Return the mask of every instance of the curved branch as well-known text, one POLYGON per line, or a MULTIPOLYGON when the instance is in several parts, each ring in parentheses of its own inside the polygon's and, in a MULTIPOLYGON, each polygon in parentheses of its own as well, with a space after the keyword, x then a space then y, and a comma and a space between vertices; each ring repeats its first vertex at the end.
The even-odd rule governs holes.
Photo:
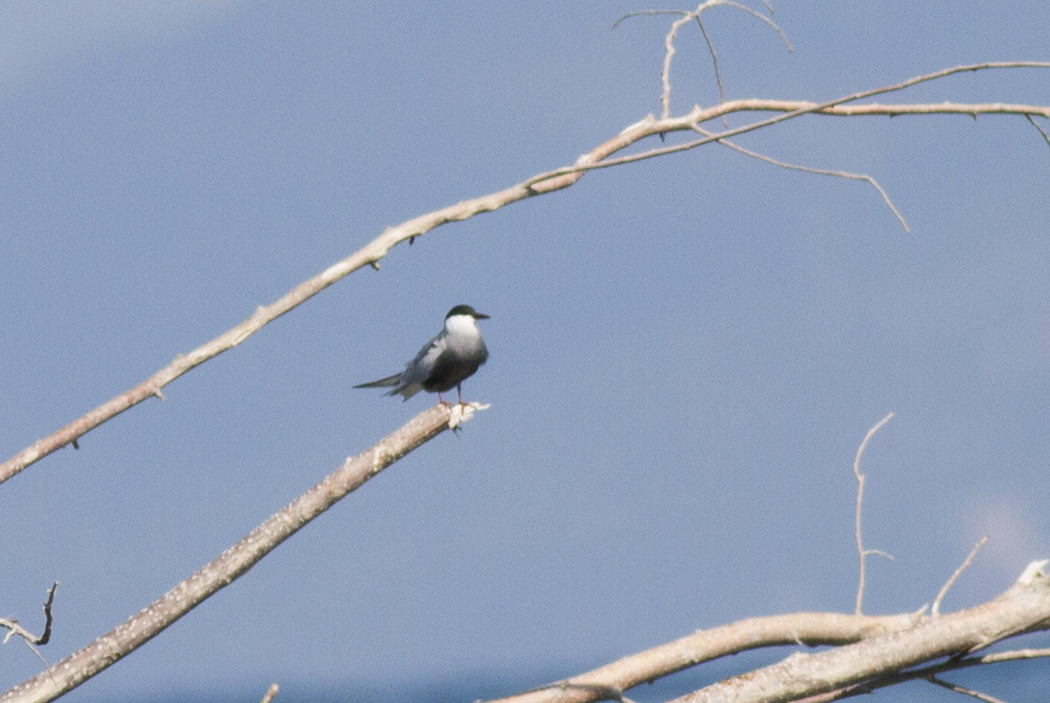
POLYGON ((489 703, 580 703, 621 698, 623 692, 639 685, 698 664, 741 652, 764 647, 801 644, 806 646, 841 645, 914 627, 919 618, 917 614, 870 616, 833 613, 797 613, 753 618, 695 633, 648 650, 624 658, 589 672, 517 695, 497 700, 489 703))
POLYGON ((0 618, 0 626, 9 630, 8 634, 3 639, 4 645, 13 636, 19 636, 29 645, 46 645, 50 640, 53 622, 52 607, 59 582, 55 581, 48 591, 48 596, 43 606, 45 617, 45 624, 41 635, 36 636, 24 629, 17 620, 0 618))
POLYGON ((742 674, 676 699, 676 703, 771 703, 803 699, 809 702, 836 700, 915 678, 922 678, 958 668, 1050 655, 1049 650, 1022 650, 977 656, 968 655, 1008 637, 1050 628, 1050 579, 1038 569, 1028 569, 1006 592, 989 602, 951 614, 935 617, 919 613, 880 617, 827 613, 805 613, 754 618, 696 633, 571 678, 488 703, 589 703, 602 700, 625 700, 624 693, 631 688, 706 661, 747 650, 780 645, 840 645, 811 655, 798 650, 779 663, 742 674), (927 667, 912 668, 948 656, 953 658, 927 667))
POLYGON ((1041 575, 1027 582, 1019 581, 1004 593, 988 603, 937 618, 928 617, 913 628, 873 638, 814 654, 796 652, 780 663, 734 677, 676 699, 674 703, 714 703, 723 701, 775 703, 845 689, 943 657, 965 655, 1014 635, 1047 628, 1050 621, 1050 578, 1041 575))
POLYGON ((853 467, 853 472, 858 485, 855 512, 855 538, 859 562, 859 572, 858 587, 855 604, 855 614, 860 615, 862 612, 863 598, 866 580, 866 557, 875 551, 863 548, 862 531, 862 517, 863 496, 866 476, 860 472, 859 464, 863 454, 869 442, 876 432, 880 429, 895 415, 890 412, 867 432, 857 451, 853 467))
MULTIPOLYGON (((794 164, 778 160, 745 148, 729 140, 719 140, 718 143, 749 157, 783 168, 818 175, 822 175, 866 182, 876 190, 906 232, 910 233, 910 229, 906 221, 889 196, 879 183, 871 176, 838 170, 821 169, 794 164)), ((695 125, 694 130, 709 137, 711 133, 700 127, 695 125)))
POLYGON ((0 465, 0 484, 39 460, 75 440, 115 416, 151 397, 163 398, 161 389, 198 365, 234 347, 271 322, 344 277, 367 265, 378 268, 379 262, 395 245, 422 235, 439 226, 489 212, 530 197, 566 188, 576 183, 586 171, 620 165, 693 148, 777 124, 807 114, 844 116, 927 114, 1009 114, 1050 116, 1050 106, 994 104, 966 105, 946 103, 909 105, 849 105, 843 104, 958 73, 990 69, 1050 67, 1050 62, 1001 62, 959 66, 910 79, 894 85, 853 94, 822 103, 758 99, 730 101, 704 110, 697 107, 685 116, 658 120, 648 116, 579 158, 575 165, 542 173, 506 189, 464 201, 412 219, 388 229, 363 248, 302 283, 271 304, 261 306, 246 320, 187 354, 179 356, 149 378, 12 456, 0 465), (677 131, 692 131, 696 125, 734 112, 773 111, 780 115, 686 143, 614 159, 607 157, 644 139, 677 131))

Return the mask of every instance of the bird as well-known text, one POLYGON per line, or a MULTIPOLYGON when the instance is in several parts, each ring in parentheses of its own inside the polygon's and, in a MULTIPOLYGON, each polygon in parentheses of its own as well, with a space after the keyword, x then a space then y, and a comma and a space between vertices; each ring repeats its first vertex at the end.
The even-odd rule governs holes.
POLYGON ((450 405, 442 398, 442 393, 456 387, 460 405, 462 405, 461 382, 471 376, 488 359, 488 351, 476 323, 480 319, 489 319, 489 315, 478 312, 468 305, 456 305, 445 316, 443 329, 420 350, 413 360, 407 362, 402 372, 374 381, 353 386, 357 388, 392 387, 385 395, 392 396, 400 393, 405 401, 421 390, 438 393, 440 403, 450 405))

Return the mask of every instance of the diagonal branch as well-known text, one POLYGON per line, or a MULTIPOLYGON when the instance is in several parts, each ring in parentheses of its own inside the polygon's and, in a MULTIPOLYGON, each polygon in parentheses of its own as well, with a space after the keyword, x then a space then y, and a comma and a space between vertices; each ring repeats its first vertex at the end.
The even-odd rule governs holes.
POLYGON ((888 687, 915 680, 928 680, 942 673, 998 663, 1018 661, 1050 657, 1050 649, 1023 649, 998 652, 977 656, 969 656, 961 658, 954 657, 939 663, 898 672, 893 672, 863 683, 845 687, 825 694, 804 699, 806 703, 826 703, 871 693, 879 689, 888 687))
POLYGON ((951 68, 907 80, 894 85, 856 93, 822 103, 755 99, 730 101, 707 109, 695 108, 684 116, 659 120, 650 117, 635 124, 580 157, 574 165, 542 173, 502 190, 464 201, 409 220, 387 230, 363 248, 298 285, 276 301, 260 307, 243 322, 185 355, 181 355, 141 383, 118 395, 46 437, 39 440, 0 464, 0 483, 128 409, 152 397, 163 398, 161 389, 188 371, 234 347, 270 323, 349 274, 365 266, 379 267, 379 262, 395 245, 422 235, 442 225, 467 219, 531 197, 573 186, 587 171, 623 164, 690 149, 793 119, 805 114, 844 116, 872 115, 991 114, 1039 115, 1050 118, 1050 106, 1004 104, 1000 103, 966 105, 947 103, 906 105, 850 105, 844 104, 955 74, 988 69, 1027 68, 1050 68, 1050 62, 992 62, 951 68), (733 112, 773 111, 779 115, 682 144, 614 159, 609 156, 649 137, 680 131, 692 131, 695 126, 733 112))
POLYGON ((951 576, 942 587, 935 598, 930 611, 931 616, 936 617, 940 614, 940 605, 950 589, 958 578, 969 566, 972 562, 980 548, 986 544, 989 539, 987 535, 981 538, 974 546, 962 564, 955 570, 951 576))
POLYGON ((238 578, 279 545, 349 493, 410 452, 451 427, 451 420, 467 420, 480 405, 456 406, 457 418, 449 406, 439 404, 423 412, 361 454, 346 459, 342 466, 266 520, 219 556, 122 624, 56 664, 50 669, 0 695, 0 703, 21 703, 49 701, 71 690, 144 644, 209 597, 238 578))
POLYGON ((957 693, 967 695, 987 703, 1004 703, 1006 702, 975 690, 956 685, 933 676, 931 676, 926 679, 932 683, 957 693))

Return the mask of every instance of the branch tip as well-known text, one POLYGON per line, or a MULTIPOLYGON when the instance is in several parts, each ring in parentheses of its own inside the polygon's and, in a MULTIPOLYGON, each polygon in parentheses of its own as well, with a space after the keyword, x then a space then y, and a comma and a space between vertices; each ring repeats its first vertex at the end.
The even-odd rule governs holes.
POLYGON ((279 687, 277 683, 272 683, 269 687, 265 694, 260 703, 271 703, 278 692, 279 691, 279 687))
POLYGON ((1030 586, 1038 579, 1046 577, 1045 567, 1050 564, 1050 560, 1044 559, 1029 563, 1016 582, 1020 586, 1030 586))
POLYGON ((931 614, 934 617, 940 615, 940 605, 947 593, 951 587, 966 568, 971 564, 977 553, 988 541, 990 537, 984 536, 976 543, 962 563, 953 573, 939 591, 933 603, 931 614))

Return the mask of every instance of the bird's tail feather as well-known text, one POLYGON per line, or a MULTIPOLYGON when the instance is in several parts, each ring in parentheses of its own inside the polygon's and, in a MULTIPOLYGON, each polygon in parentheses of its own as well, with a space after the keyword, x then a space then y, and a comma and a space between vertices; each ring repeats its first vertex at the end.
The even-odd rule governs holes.
POLYGON ((365 388, 384 387, 395 386, 400 382, 401 376, 400 373, 385 378, 374 381, 353 386, 353 388, 365 388))

